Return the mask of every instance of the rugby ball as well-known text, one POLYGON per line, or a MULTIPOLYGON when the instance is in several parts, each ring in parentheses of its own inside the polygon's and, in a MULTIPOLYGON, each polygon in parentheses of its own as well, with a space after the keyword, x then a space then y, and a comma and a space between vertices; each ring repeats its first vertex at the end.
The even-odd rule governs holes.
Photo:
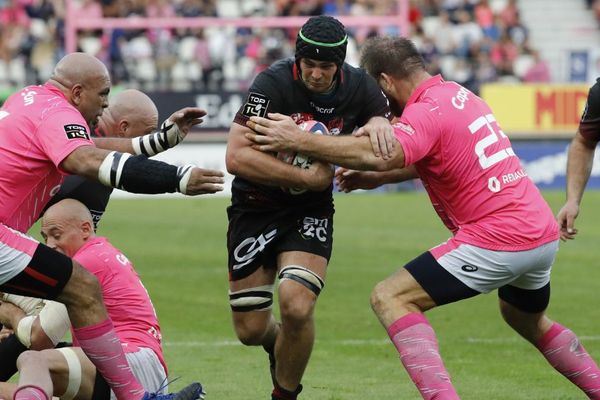
MULTIPOLYGON (((289 164, 299 168, 308 169, 312 164, 312 159, 309 157, 299 153, 294 153, 280 152, 277 156, 279 159, 289 164)), ((329 134, 327 127, 321 122, 313 120, 308 120, 298 124, 299 128, 309 133, 327 135, 329 134)), ((282 188, 284 191, 294 195, 302 194, 307 191, 307 189, 299 188, 282 188)))

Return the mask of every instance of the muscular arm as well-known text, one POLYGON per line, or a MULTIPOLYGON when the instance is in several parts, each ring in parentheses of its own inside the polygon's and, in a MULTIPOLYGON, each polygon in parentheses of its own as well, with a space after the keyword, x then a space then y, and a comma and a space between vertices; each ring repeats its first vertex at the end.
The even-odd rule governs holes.
POLYGON ((98 171, 102 162, 111 151, 104 149, 100 149, 90 145, 91 146, 82 146, 76 149, 72 152, 62 161, 61 166, 64 170, 72 174, 78 175, 98 181, 98 171))
POLYGON ((368 190, 373 189, 385 184, 396 183, 402 182, 413 179, 418 178, 418 175, 414 166, 410 166, 403 168, 398 168, 387 171, 363 171, 349 170, 345 168, 337 168, 335 175, 339 191, 348 192, 358 189, 363 189, 368 190))
POLYGON ((103 138, 93 138, 94 143, 97 148, 124 153, 136 154, 132 144, 132 140, 129 138, 105 137, 103 138))
POLYGON ((584 190, 591 173, 595 150, 597 143, 589 140, 584 137, 578 132, 572 141, 569 149, 567 167, 567 202, 572 202, 578 205, 580 204, 584 190))
POLYGON ((574 239, 578 231, 575 227, 575 220, 579 213, 579 207, 584 191, 586 185, 591 173, 596 144, 596 142, 585 138, 579 131, 572 141, 569 148, 567 166, 567 200, 557 215, 557 221, 560 227, 560 234, 562 241, 574 239))
POLYGON ((378 171, 388 171, 392 169, 404 167, 404 155, 401 146, 396 146, 392 152, 390 158, 386 160, 376 156, 373 151, 369 137, 308 135, 297 135, 291 144, 291 150, 337 165, 352 169, 378 171))
POLYGON ((369 136, 342 136, 308 135, 298 129, 290 117, 277 113, 269 114, 269 118, 251 117, 248 126, 256 131, 248 130, 245 137, 255 143, 254 148, 261 151, 295 151, 316 159, 351 169, 364 170, 387 171, 392 169, 404 167, 404 153, 401 146, 395 146, 388 157, 385 159, 375 156, 369 136))
POLYGON ((329 167, 319 163, 315 163, 308 169, 298 168, 283 162, 270 154, 252 149, 252 144, 244 135, 252 130, 248 128, 233 122, 229 134, 226 157, 227 170, 232 174, 257 183, 272 186, 299 187, 316 191, 324 190, 332 183, 333 173, 329 167))

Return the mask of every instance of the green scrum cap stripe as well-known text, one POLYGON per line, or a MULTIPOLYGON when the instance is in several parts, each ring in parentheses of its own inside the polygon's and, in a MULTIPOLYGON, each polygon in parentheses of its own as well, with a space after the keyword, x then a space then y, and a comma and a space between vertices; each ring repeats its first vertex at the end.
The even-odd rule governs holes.
POLYGON ((315 41, 308 38, 304 36, 304 35, 301 30, 299 33, 300 38, 304 41, 310 44, 323 47, 336 47, 341 45, 347 41, 348 36, 346 34, 345 36, 342 40, 335 43, 327 43, 315 41))

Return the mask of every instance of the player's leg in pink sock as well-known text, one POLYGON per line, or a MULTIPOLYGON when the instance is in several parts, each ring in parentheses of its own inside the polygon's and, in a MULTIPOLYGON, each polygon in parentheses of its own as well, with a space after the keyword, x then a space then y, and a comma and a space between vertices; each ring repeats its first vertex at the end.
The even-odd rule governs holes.
POLYGON ((141 398, 145 392, 143 388, 136 379, 132 372, 122 348, 121 344, 113 328, 112 320, 108 319, 98 324, 72 330, 78 344, 83 350, 89 359, 94 363, 114 392, 118 399, 130 399, 141 398))
POLYGON ((399 354, 402 363, 424 399, 428 400, 437 399, 451 400, 459 398, 453 386, 440 356, 436 336, 431 326, 422 313, 411 313, 402 317, 389 326, 387 331, 399 354))
POLYGON ((551 327, 537 342, 537 347, 547 360, 554 368, 582 390, 591 399, 600 400, 600 370, 597 365, 579 341, 577 337, 573 332, 557 323, 554 323, 551 327))

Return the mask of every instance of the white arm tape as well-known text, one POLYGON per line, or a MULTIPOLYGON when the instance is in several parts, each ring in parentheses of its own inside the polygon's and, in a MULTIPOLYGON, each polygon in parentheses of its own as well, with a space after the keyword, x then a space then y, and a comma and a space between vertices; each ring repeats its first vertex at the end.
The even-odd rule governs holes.
POLYGON ((179 179, 179 192, 183 194, 187 194, 187 187, 194 165, 190 164, 178 167, 177 171, 177 175, 179 179))
POLYGON ((121 188, 121 181, 120 183, 124 165, 128 158, 133 156, 131 154, 112 151, 104 159, 99 167, 98 176, 99 181, 104 185, 116 188, 121 188))
POLYGON ((41 328, 52 342, 55 345, 59 343, 71 326, 66 307, 61 303, 53 301, 46 301, 46 305, 42 310, 39 315, 41 328))
POLYGON ((136 155, 145 155, 149 157, 157 154, 175 146, 182 141, 185 136, 180 130, 177 124, 172 122, 167 118, 161 125, 160 131, 130 139, 132 140, 132 146, 136 155))

